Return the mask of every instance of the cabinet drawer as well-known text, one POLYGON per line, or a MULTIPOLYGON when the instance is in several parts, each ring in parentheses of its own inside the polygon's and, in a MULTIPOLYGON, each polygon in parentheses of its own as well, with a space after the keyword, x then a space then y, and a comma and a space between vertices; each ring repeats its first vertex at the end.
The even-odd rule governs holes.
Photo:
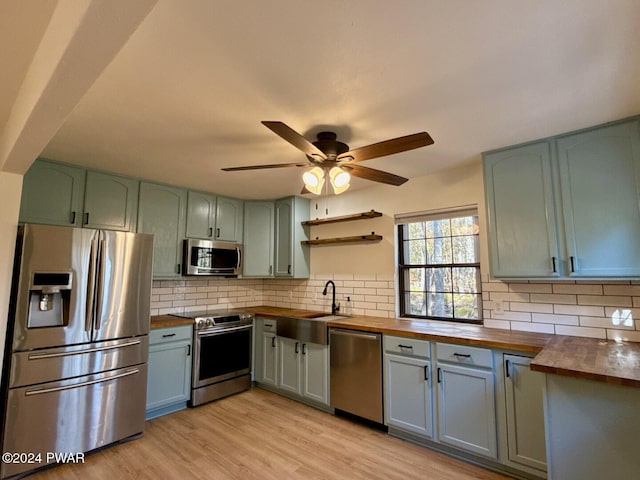
POLYGON ((183 326, 170 327, 154 329, 151 330, 149 336, 150 345, 158 344, 182 340, 192 340, 192 325, 185 325, 183 326))
POLYGON ((406 337, 389 335, 384 335, 384 348, 386 352, 392 352, 414 357, 430 358, 430 343, 429 341, 406 337))
POLYGON ((488 349, 455 344, 441 343, 436 343, 436 353, 438 361, 443 361, 467 365, 471 365, 489 368, 493 368, 493 358, 492 351, 488 349))
POLYGON ((263 325, 263 332, 271 332, 275 333, 276 332, 277 322, 275 319, 262 319, 263 325))

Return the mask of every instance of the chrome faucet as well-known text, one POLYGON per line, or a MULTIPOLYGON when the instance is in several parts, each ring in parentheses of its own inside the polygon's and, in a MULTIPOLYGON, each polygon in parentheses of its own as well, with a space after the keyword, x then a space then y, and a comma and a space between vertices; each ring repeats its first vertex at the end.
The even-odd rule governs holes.
POLYGON ((333 288, 332 293, 332 300, 331 313, 332 315, 336 315, 339 311, 340 307, 340 304, 336 305, 336 297, 335 284, 332 280, 328 280, 330 281, 327 281, 324 287, 322 294, 326 296, 327 294, 327 290, 329 285, 332 285, 333 288))

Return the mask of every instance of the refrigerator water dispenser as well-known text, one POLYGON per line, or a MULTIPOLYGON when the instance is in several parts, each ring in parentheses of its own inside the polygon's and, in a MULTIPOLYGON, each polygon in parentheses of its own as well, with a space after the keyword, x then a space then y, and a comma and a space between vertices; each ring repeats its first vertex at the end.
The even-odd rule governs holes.
POLYGON ((72 276, 71 272, 56 272, 54 273, 34 273, 29 291, 29 304, 27 328, 33 328, 63 326, 68 324, 69 316, 69 309, 72 280, 72 276))

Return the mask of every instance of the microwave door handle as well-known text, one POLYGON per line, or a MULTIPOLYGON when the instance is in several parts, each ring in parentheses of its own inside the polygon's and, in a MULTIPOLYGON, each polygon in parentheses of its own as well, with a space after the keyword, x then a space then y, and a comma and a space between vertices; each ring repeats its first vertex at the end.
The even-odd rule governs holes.
POLYGON ((237 248, 238 258, 236 269, 237 267, 238 271, 241 267, 242 261, 242 250, 239 248, 237 248))

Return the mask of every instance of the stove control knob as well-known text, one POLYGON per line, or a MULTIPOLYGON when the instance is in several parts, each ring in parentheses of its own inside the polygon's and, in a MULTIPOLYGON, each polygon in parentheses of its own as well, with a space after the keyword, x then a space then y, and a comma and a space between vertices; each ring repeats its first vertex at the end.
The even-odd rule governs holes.
POLYGON ((208 327, 212 327, 214 324, 212 319, 207 319, 206 322, 206 326, 208 327))
POLYGON ((205 324, 205 321, 203 320, 198 320, 197 325, 197 329, 199 329, 204 328, 205 324))

